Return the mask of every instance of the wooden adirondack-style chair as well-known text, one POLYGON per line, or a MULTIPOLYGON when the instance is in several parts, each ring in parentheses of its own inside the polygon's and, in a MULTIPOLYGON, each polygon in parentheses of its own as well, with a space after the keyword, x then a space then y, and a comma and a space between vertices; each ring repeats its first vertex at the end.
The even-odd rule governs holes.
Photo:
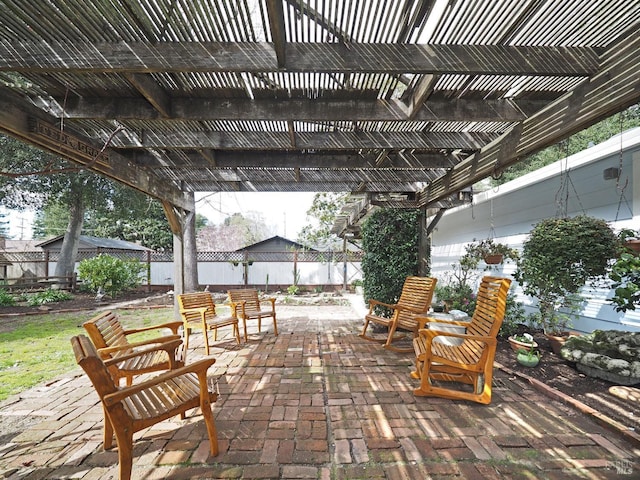
MULTIPOLYGON (((118 448, 119 472, 119 480, 129 480, 132 472, 133 448, 133 437, 134 433, 174 416, 179 415, 183 418, 186 411, 197 407, 201 408, 210 442, 210 454, 215 457, 218 453, 217 433, 210 404, 217 400, 217 392, 210 392, 207 383, 207 370, 216 361, 212 357, 159 375, 149 380, 130 386, 119 388, 110 373, 109 367, 120 361, 119 359, 102 360, 93 345, 85 335, 72 337, 71 342, 77 362, 89 377, 102 402, 105 417, 104 448, 110 450, 115 435, 118 448)), ((137 354, 133 353, 122 358, 132 358, 137 354)))
POLYGON ((214 330, 214 341, 217 341, 218 328, 226 326, 232 326, 234 335, 239 345, 240 340, 237 315, 232 307, 230 316, 223 316, 217 315, 213 298, 209 292, 195 292, 193 293, 187 293, 178 295, 178 301, 180 312, 183 318, 185 341, 185 349, 188 349, 189 337, 191 328, 197 327, 203 330, 206 354, 210 355, 210 347, 208 335, 209 330, 214 330))
POLYGON ((426 313, 430 307, 437 279, 428 277, 409 276, 405 280, 402 291, 397 303, 389 304, 373 299, 369 299, 369 311, 365 316, 363 329, 360 336, 367 340, 383 343, 385 348, 400 352, 409 352, 413 351, 412 347, 404 348, 397 347, 392 343, 405 338, 405 334, 395 335, 398 330, 410 331, 415 338, 418 334, 419 323, 415 318, 426 313), (367 334, 367 328, 371 322, 388 328, 386 339, 380 339, 367 334), (380 311, 387 311, 388 317, 382 315, 380 311))
POLYGON ((115 380, 119 383, 120 378, 125 378, 127 385, 132 385, 133 377, 141 374, 171 369, 183 366, 185 362, 186 350, 182 348, 182 341, 178 331, 183 322, 172 322, 133 329, 125 329, 114 312, 110 311, 105 311, 82 324, 102 359, 117 359, 130 354, 143 347, 157 346, 152 349, 146 349, 144 354, 133 356, 112 364, 110 368, 115 380), (158 330, 165 328, 170 329, 173 334, 131 343, 126 336, 145 331, 158 330))
POLYGON ((475 310, 470 322, 450 321, 439 319, 432 319, 436 323, 466 326, 466 333, 456 333, 420 328, 418 337, 413 340, 416 357, 416 369, 410 376, 421 379, 420 387, 414 390, 416 396, 434 396, 452 399, 462 399, 484 404, 491 403, 493 365, 497 343, 497 335, 505 314, 507 296, 511 283, 511 279, 485 276, 482 281, 478 291, 475 310), (441 336, 463 340, 460 342, 442 342, 435 339, 441 336), (456 383, 471 385, 471 390, 460 385, 453 389, 456 383))
POLYGON ((229 299, 235 312, 243 322, 245 342, 248 338, 247 333, 247 320, 258 319, 258 332, 261 332, 261 319, 271 317, 273 320, 274 333, 277 337, 278 334, 275 305, 275 298, 260 299, 257 290, 253 289, 233 289, 228 291, 229 299), (263 308, 263 305, 268 305, 268 308, 263 308))

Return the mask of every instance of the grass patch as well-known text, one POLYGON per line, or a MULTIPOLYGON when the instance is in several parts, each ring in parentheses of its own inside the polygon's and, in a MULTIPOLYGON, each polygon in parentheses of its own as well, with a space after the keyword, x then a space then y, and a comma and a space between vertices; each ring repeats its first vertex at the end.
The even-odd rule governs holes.
MULTIPOLYGON (((0 333, 0 401, 41 383, 53 380, 57 377, 78 368, 70 343, 71 336, 85 333, 82 323, 96 315, 94 311, 88 314, 68 313, 27 316, 11 331, 0 333)), ((173 309, 125 310, 117 312, 125 328, 131 328, 173 321, 173 309)), ((157 336, 153 331, 132 336, 129 341, 134 341, 157 336)), ((167 335, 169 329, 162 332, 167 335)))

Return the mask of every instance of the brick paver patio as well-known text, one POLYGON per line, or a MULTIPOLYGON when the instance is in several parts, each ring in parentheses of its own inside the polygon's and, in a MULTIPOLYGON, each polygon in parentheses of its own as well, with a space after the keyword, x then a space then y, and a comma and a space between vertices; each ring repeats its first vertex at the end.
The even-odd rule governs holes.
MULTIPOLYGON (((273 336, 269 322, 261 335, 250 329, 250 341, 239 346, 227 336, 217 343, 212 353, 219 359, 209 373, 218 379, 220 397, 214 408, 221 454, 208 459, 208 442, 201 416, 192 414, 186 420, 172 419, 138 434, 134 454, 133 479, 283 478, 294 479, 407 479, 448 478, 491 479, 640 478, 640 447, 579 412, 533 389, 527 382, 496 369, 493 403, 488 406, 434 398, 414 397, 412 391, 417 382, 410 378, 411 356, 390 352, 357 336, 363 317, 351 307, 291 307, 282 305, 278 307, 279 337, 273 336)), ((4 402, 0 414, 28 419, 21 431, 0 433, 0 474, 9 479, 72 479, 97 480, 117 478, 117 453, 101 449, 102 411, 96 394, 79 368, 72 375, 24 393, 19 401, 4 402)), ((201 334, 195 334, 188 357, 193 360, 204 353, 201 334)))

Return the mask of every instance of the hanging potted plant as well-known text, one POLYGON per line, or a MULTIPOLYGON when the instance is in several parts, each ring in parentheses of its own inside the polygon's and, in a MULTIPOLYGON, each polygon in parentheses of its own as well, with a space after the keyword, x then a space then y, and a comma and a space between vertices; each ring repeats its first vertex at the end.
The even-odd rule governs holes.
POLYGON ((493 265, 500 264, 507 260, 517 261, 519 257, 517 250, 512 248, 505 244, 497 242, 494 239, 490 238, 477 242, 472 242, 466 246, 465 254, 461 259, 461 263, 466 260, 476 268, 480 261, 484 261, 488 265, 493 265))
POLYGON ((567 328, 571 316, 579 312, 581 300, 579 291, 586 283, 592 283, 608 274, 609 260, 616 257, 620 242, 606 221, 585 215, 574 217, 553 218, 543 220, 534 226, 524 243, 514 276, 521 286, 525 294, 536 298, 538 302, 538 320, 546 334, 563 338, 568 336, 567 328))
POLYGON ((629 229, 623 229, 618 233, 618 237, 623 245, 623 246, 627 251, 636 255, 640 254, 640 235, 635 230, 629 229))

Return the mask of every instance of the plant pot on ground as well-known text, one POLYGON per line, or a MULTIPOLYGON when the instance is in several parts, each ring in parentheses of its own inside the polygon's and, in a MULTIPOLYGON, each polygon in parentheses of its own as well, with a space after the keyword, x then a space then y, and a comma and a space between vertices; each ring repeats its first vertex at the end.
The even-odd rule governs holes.
POLYGON ((528 349, 530 350, 523 349, 519 349, 516 355, 516 361, 521 365, 529 367, 533 367, 537 366, 540 360, 540 352, 532 348, 528 349))
POLYGON ((522 349, 527 350, 538 347, 538 345, 530 334, 524 333, 525 334, 509 336, 508 340, 513 350, 517 352, 522 349))

